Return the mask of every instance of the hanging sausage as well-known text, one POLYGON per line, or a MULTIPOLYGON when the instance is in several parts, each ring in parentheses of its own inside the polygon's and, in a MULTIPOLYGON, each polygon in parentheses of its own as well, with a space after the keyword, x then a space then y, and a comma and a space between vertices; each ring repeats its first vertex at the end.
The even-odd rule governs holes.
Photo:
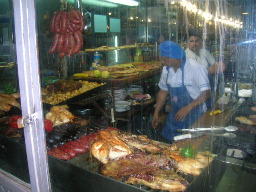
POLYGON ((51 20, 50 29, 51 33, 55 33, 54 40, 51 47, 50 46, 49 53, 59 52, 58 53, 58 57, 64 57, 67 53, 68 57, 70 57, 74 54, 78 53, 81 49, 83 46, 83 41, 82 32, 85 26, 85 22, 84 18, 80 12, 76 9, 73 9, 67 12, 61 11, 59 11, 55 12, 51 20))

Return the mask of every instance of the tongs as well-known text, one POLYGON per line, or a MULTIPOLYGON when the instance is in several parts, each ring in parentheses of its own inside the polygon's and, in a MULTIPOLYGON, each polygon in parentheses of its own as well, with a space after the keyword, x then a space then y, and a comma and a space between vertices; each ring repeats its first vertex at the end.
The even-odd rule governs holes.
POLYGON ((176 131, 185 132, 193 132, 208 131, 222 131, 224 130, 229 132, 233 132, 239 129, 235 126, 228 126, 226 127, 216 127, 204 128, 200 128, 184 129, 179 129, 176 131))

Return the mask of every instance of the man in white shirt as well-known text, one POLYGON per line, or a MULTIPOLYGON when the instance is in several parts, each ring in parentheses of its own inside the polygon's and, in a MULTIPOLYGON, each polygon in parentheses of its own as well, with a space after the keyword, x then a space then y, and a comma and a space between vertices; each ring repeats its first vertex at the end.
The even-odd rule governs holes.
POLYGON ((210 87, 209 83, 208 74, 206 68, 199 64, 193 59, 186 59, 185 51, 177 44, 171 41, 166 41, 161 43, 159 47, 161 59, 161 61, 164 65, 162 72, 160 81, 158 85, 159 85, 160 90, 158 94, 156 105, 153 117, 152 124, 153 128, 156 128, 158 124, 159 113, 161 109, 165 103, 167 96, 170 95, 171 107, 171 111, 166 119, 166 123, 161 135, 172 142, 174 136, 178 135, 177 129, 184 129, 188 128, 200 117, 201 117, 206 110, 205 101, 209 99, 211 95, 210 87))
POLYGON ((185 51, 186 53, 186 57, 189 58, 194 59, 207 68, 209 74, 214 74, 224 72, 226 67, 224 63, 220 62, 216 62, 214 58, 211 54, 210 52, 203 48, 202 47, 202 40, 200 35, 194 32, 190 32, 189 35, 188 43, 188 47, 185 51))
POLYGON ((215 74, 216 75, 225 71, 226 67, 224 63, 220 62, 216 62, 214 58, 211 54, 210 52, 203 48, 202 47, 202 42, 201 35, 195 31, 190 31, 189 33, 188 44, 188 48, 185 50, 186 54, 186 58, 194 59, 195 60, 206 68, 208 72, 208 77, 209 79, 212 92, 212 97, 207 102, 207 107, 209 108, 213 105, 215 98, 215 92, 214 90, 218 88, 215 86, 216 78, 215 74))

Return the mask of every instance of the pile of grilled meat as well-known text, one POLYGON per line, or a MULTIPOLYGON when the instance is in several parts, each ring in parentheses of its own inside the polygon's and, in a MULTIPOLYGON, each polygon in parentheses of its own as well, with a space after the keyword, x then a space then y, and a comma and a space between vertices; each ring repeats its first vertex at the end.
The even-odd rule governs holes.
MULTIPOLYGON (((48 149, 48 154, 63 160, 69 160, 77 156, 77 154, 83 154, 89 152, 98 160, 101 162, 100 173, 104 175, 129 184, 139 184, 147 186, 153 189, 173 191, 185 191, 189 184, 179 173, 183 175, 188 175, 188 174, 196 176, 200 174, 203 169, 208 166, 213 159, 208 152, 198 152, 194 158, 187 158, 182 156, 180 151, 176 145, 167 145, 150 139, 146 136, 142 135, 134 135, 124 132, 112 127, 103 130, 99 129, 98 131, 87 134, 78 131, 80 128, 74 127, 75 133, 72 138, 61 137, 57 145, 53 145, 48 149)), ((68 130, 67 133, 71 134, 73 130, 68 130)), ((55 128, 55 132, 59 129, 55 128)), ((48 137, 48 143, 50 138, 48 137)))
POLYGON ((154 189, 173 191, 183 191, 188 187, 189 183, 184 178, 177 174, 177 172, 181 172, 183 174, 190 174, 195 176, 199 175, 204 168, 213 160, 208 152, 198 152, 194 158, 186 158, 182 156, 180 151, 176 145, 166 145, 150 139, 146 136, 139 136, 121 132, 117 130, 112 130, 108 131, 102 130, 104 131, 99 131, 91 148, 91 154, 102 163, 101 172, 102 174, 127 183, 134 184, 142 184, 154 189))

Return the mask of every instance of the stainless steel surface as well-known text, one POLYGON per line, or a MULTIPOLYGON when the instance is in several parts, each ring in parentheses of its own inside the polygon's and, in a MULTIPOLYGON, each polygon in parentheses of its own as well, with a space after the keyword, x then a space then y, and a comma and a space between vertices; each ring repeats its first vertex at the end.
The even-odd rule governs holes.
POLYGON ((185 139, 189 139, 198 137, 204 135, 203 133, 198 133, 194 134, 192 133, 187 133, 189 134, 185 134, 179 135, 174 137, 174 141, 182 140, 185 139))
POLYGON ((206 133, 206 135, 218 137, 224 137, 231 138, 235 138, 236 136, 236 134, 232 133, 222 133, 218 134, 210 133, 206 133))
POLYGON ((28 184, 22 181, 10 174, 0 169, 0 191, 3 192, 31 192, 31 186, 28 184))
POLYGON ((224 131, 233 132, 238 130, 238 128, 234 126, 228 126, 226 127, 214 127, 204 128, 200 128, 184 129, 178 129, 178 131, 187 132, 193 132, 208 131, 224 131))

